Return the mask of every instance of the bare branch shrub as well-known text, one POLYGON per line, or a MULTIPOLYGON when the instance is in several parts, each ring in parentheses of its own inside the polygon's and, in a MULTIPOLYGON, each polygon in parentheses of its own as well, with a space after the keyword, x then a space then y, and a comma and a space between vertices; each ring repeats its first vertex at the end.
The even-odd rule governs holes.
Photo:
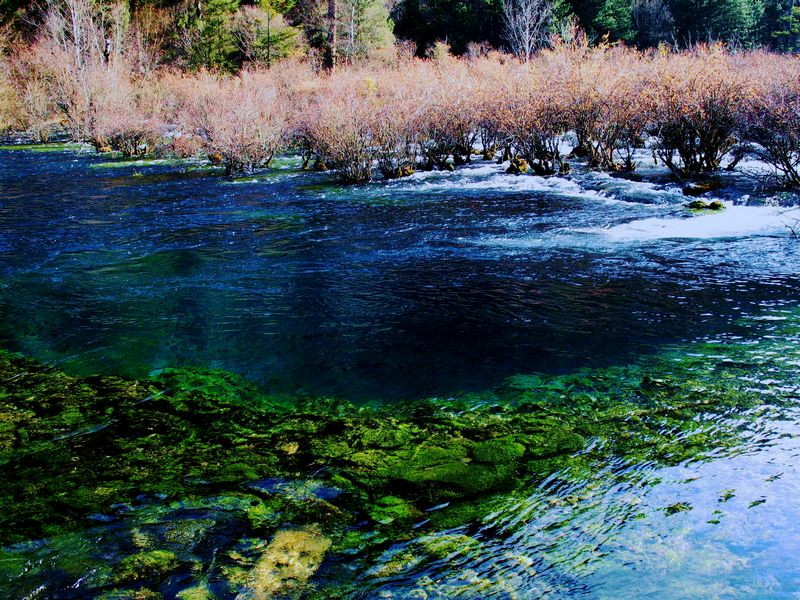
POLYGON ((228 175, 246 174, 261 166, 269 166, 274 156, 283 146, 286 128, 285 109, 277 87, 267 73, 243 72, 240 76, 229 79, 207 74, 197 77, 191 97, 187 98, 183 108, 184 130, 191 132, 204 141, 205 148, 209 155, 219 154, 228 175))
POLYGON ((8 130, 19 129, 26 127, 22 102, 16 86, 13 81, 13 70, 11 64, 0 56, 0 132, 4 132, 8 130))
POLYGON ((677 177, 686 178, 711 173, 719 169, 723 156, 737 143, 734 135, 739 111, 746 100, 746 88, 742 80, 742 74, 731 68, 730 59, 720 47, 699 48, 689 53, 670 55, 656 60, 647 87, 650 91, 650 108, 648 132, 653 136, 655 154, 677 177))
MULTIPOLYGON (((799 65, 797 59, 793 59, 786 67, 758 86, 757 91, 743 109, 740 119, 739 129, 743 137, 756 145, 750 147, 750 152, 774 169, 775 178, 781 185, 795 189, 800 188, 800 80, 797 75, 799 65)), ((769 68, 765 62, 760 66, 765 70, 769 68)))
POLYGON ((337 169, 339 178, 344 182, 353 183, 368 182, 372 177, 374 166, 379 154, 374 138, 372 128, 374 112, 377 106, 376 85, 374 79, 355 73, 338 73, 321 91, 323 96, 310 108, 310 122, 314 125, 306 130, 314 152, 320 162, 330 168, 337 169))
POLYGON ((509 75, 508 88, 502 105, 498 110, 499 128, 509 140, 514 150, 525 159, 537 175, 550 175, 565 171, 567 167, 560 152, 560 147, 569 128, 569 115, 566 91, 565 75, 559 65, 550 60, 542 60, 535 69, 518 71, 509 75))
POLYGON ((642 61, 641 55, 623 48, 600 48, 581 56, 572 62, 567 85, 570 124, 577 137, 578 145, 573 152, 573 156, 586 157, 590 167, 609 171, 634 169, 633 156, 635 149, 642 146, 647 114, 643 96, 642 61))

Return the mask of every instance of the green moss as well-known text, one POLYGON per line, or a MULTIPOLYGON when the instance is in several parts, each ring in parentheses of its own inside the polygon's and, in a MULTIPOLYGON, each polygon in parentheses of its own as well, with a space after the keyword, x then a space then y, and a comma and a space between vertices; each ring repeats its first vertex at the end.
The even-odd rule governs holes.
POLYGON ((678 502, 664 508, 664 513, 669 516, 684 512, 690 511, 692 508, 691 504, 684 502, 678 502))
POLYGON ((143 589, 131 590, 113 590, 100 594, 97 598, 97 600, 163 600, 163 594, 144 588, 143 589))
POLYGON ((519 443, 512 437, 505 437, 477 443, 472 449, 472 455, 474 459, 479 462, 495 464, 508 463, 513 462, 521 458, 525 452, 525 446, 519 443))
POLYGON ((87 151, 91 149, 91 146, 87 145, 71 143, 54 143, 52 144, 22 144, 0 145, 0 151, 24 151, 40 153, 59 152, 68 152, 87 151))
MULTIPOLYGON (((90 572, 88 590, 145 585, 165 593, 158 583, 180 579, 182 586, 192 590, 208 581, 228 582, 231 596, 254 582, 252 572, 279 531, 292 531, 326 547, 315 554, 320 559, 332 549, 352 560, 382 564, 372 575, 395 573, 475 546, 466 537, 445 539, 434 533, 479 523, 509 504, 524 503, 538 480, 586 485, 608 461, 672 465, 703 458, 709 450, 737 446, 741 428, 721 426, 711 413, 746 415, 745 409, 782 394, 778 385, 757 383, 759 370, 769 370, 767 381, 795 376, 789 356, 785 366, 760 358, 769 348, 732 344, 699 344, 646 358, 630 365, 578 371, 565 375, 533 374, 511 378, 497 389, 461 398, 380 405, 354 405, 330 398, 274 398, 230 373, 206 369, 164 370, 146 382, 110 377, 74 377, 18 356, 0 353, 0 532, 4 544, 45 537, 54 556, 53 569, 72 582, 90 572), (111 522, 99 545, 104 553, 86 553, 87 537, 74 533, 111 522)), ((29 566, 33 558, 43 565, 51 560, 21 546, 0 555, 0 574, 6 581, 19 581, 20 598, 35 588, 35 578, 46 576, 29 566)), ((552 498, 553 506, 567 507, 586 501, 582 498, 552 498)), ((262 564, 265 577, 279 567, 275 555, 262 564)), ((666 515, 688 510, 681 502, 664 508, 666 515)), ((315 593, 304 584, 302 593, 315 593)))
POLYGON ((388 524, 398 520, 407 520, 419 517, 421 513, 412 503, 402 498, 391 496, 384 496, 378 500, 369 510, 369 517, 380 524, 388 524))
POLYGON ((177 593, 176 596, 177 600, 216 600, 217 597, 211 592, 205 584, 200 584, 189 588, 185 589, 177 593))
POLYGON ((178 568, 179 564, 177 556, 174 552, 161 550, 153 550, 132 555, 122 560, 115 569, 116 578, 119 583, 130 583, 134 582, 160 580, 178 568))
POLYGON ((417 543, 427 555, 435 559, 442 560, 447 559, 455 555, 465 556, 473 553, 480 547, 480 543, 473 537, 461 534, 438 534, 420 538, 417 543))

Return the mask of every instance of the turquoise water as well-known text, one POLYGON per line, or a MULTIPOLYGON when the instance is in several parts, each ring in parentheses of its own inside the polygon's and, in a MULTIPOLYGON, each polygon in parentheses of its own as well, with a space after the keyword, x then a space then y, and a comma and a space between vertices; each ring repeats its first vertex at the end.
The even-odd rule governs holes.
MULTIPOLYGON (((389 405, 418 398, 463 399, 477 407, 530 396, 625 401, 647 387, 671 390, 675 406, 704 396, 734 398, 722 408, 698 408, 653 426, 650 436, 626 445, 623 425, 595 438, 538 478, 487 500, 486 512, 454 528, 433 528, 422 511, 408 535, 329 554, 312 577, 320 597, 338 597, 345 584, 362 598, 795 598, 800 586, 800 541, 798 413, 800 394, 800 247, 790 228, 800 216, 791 195, 755 194, 744 181, 731 179, 722 214, 691 213, 679 188, 646 169, 643 183, 579 171, 569 179, 508 176, 497 165, 481 163, 450 173, 425 173, 390 183, 340 188, 324 174, 298 173, 290 157, 264 177, 230 181, 196 163, 114 162, 87 153, 0 150, 0 345, 76 375, 111 374, 140 378, 179 366, 214 367, 237 373, 269 393, 336 396, 353 402, 389 405)), ((51 574, 8 579, 34 597, 95 597, 91 587, 47 586, 47 578, 60 581, 58 561, 68 554, 86 554, 88 565, 125 553, 133 525, 165 518, 163 505, 155 501, 109 524, 88 524, 81 542, 52 541, 11 551, 36 564, 53 563, 51 574)), ((235 534, 218 527, 191 553, 204 566, 213 563, 207 543, 223 549, 236 544, 235 534)), ((160 589, 166 598, 176 597, 184 580, 168 580, 160 589)), ((206 579, 222 598, 221 576, 209 565, 206 579)), ((634 423, 640 416, 628 410, 620 418, 634 423)))

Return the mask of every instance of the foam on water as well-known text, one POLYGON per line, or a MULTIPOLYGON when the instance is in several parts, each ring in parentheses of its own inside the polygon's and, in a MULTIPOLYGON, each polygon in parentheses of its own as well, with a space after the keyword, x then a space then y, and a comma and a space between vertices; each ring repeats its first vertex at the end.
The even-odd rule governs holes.
POLYGON ((587 233, 596 233, 616 241, 642 241, 662 239, 708 239, 790 234, 790 227, 800 220, 800 208, 788 209, 770 206, 735 206, 728 202, 724 211, 702 214, 686 218, 658 217, 637 220, 604 228, 583 230, 587 233))
POLYGON ((510 175, 505 173, 506 164, 500 165, 492 164, 459 169, 456 173, 441 171, 420 172, 402 180, 392 182, 386 187, 410 187, 413 191, 431 193, 457 191, 501 191, 519 193, 529 192, 572 197, 607 199, 606 195, 602 192, 586 189, 576 180, 556 176, 544 177, 529 175, 510 175))

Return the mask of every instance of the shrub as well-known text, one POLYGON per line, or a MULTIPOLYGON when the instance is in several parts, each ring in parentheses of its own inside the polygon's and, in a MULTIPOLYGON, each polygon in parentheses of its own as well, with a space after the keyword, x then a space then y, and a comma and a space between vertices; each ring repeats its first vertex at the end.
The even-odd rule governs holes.
POLYGON ((552 64, 540 63, 529 71, 519 69, 509 75, 509 85, 497 113, 499 129, 508 139, 514 151, 526 160, 536 175, 550 175, 565 171, 567 167, 559 150, 569 128, 569 113, 563 74, 552 64))
POLYGON ((257 167, 268 166, 276 153, 283 147, 286 128, 285 111, 277 87, 268 74, 244 72, 236 78, 225 78, 206 74, 197 78, 192 97, 187 99, 184 109, 185 130, 196 135, 201 139, 208 154, 219 154, 228 175, 251 173, 257 167))
POLYGON ((800 188, 800 81, 797 77, 797 61, 792 70, 781 75, 779 79, 767 82, 762 86, 743 110, 740 120, 740 132, 745 139, 756 144, 749 151, 773 168, 778 182, 787 187, 800 188))
POLYGON ((416 127, 419 134, 420 150, 425 168, 446 168, 451 155, 455 166, 470 162, 473 147, 478 138, 479 110, 478 87, 469 67, 464 61, 453 58, 441 60, 422 72, 425 84, 419 93, 420 110, 416 127))
POLYGON ((374 166, 379 154, 373 134, 374 113, 378 106, 375 81, 358 73, 341 73, 332 78, 320 91, 320 95, 309 111, 309 126, 306 130, 311 147, 318 159, 328 167, 336 169, 342 182, 357 183, 369 181, 372 177, 374 166))
POLYGON ((383 176, 388 179, 412 174, 416 165, 420 136, 417 126, 421 117, 422 108, 419 102, 418 70, 414 70, 411 75, 391 73, 384 75, 379 84, 374 108, 370 114, 372 143, 375 147, 377 164, 383 176))
POLYGON ((651 90, 648 132, 654 138, 654 154, 679 178, 689 178, 719 170, 723 156, 737 143, 734 135, 739 111, 746 101, 742 75, 731 68, 730 60, 720 48, 701 48, 692 52, 664 57, 656 61, 647 86, 651 90))
POLYGON ((570 125, 577 137, 578 146, 573 150, 573 155, 586 157, 590 167, 602 170, 634 170, 633 154, 635 150, 643 145, 643 137, 648 112, 643 99, 642 55, 622 48, 601 48, 590 53, 584 60, 576 61, 570 73, 567 85, 567 93, 569 97, 569 117, 570 125))
POLYGON ((10 65, 0 57, 0 132, 23 127, 22 104, 17 90, 12 81, 12 70, 10 65))

